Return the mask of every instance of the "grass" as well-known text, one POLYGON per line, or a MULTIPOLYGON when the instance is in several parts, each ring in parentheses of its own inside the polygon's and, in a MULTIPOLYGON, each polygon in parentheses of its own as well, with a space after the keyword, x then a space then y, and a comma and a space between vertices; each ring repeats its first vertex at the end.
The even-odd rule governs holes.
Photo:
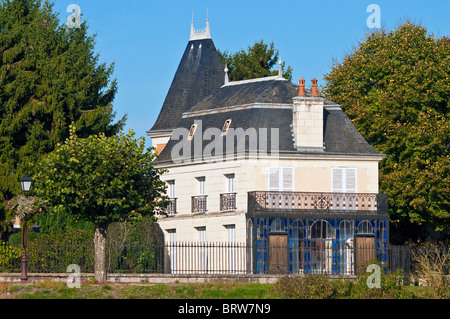
MULTIPOLYGON (((154 285, 150 284, 116 284, 112 283, 104 285, 88 283, 82 284, 80 288, 68 288, 66 284, 55 282, 45 281, 33 284, 16 284, 0 283, 0 299, 278 299, 281 297, 276 292, 275 285, 271 284, 260 284, 256 283, 244 284, 234 282, 220 283, 190 284, 174 284, 168 285, 158 284, 154 285)), ((430 297, 429 288, 425 287, 409 287, 404 287, 417 299, 426 299, 430 297)))
POLYGON ((0 299, 274 299, 279 298, 273 292, 273 285, 269 284, 247 284, 233 283, 195 284, 178 284, 168 285, 158 284, 154 285, 146 284, 112 284, 101 285, 89 283, 82 284, 80 288, 68 288, 65 283, 49 282, 40 282, 38 283, 25 285, 19 284, 0 284, 0 299))

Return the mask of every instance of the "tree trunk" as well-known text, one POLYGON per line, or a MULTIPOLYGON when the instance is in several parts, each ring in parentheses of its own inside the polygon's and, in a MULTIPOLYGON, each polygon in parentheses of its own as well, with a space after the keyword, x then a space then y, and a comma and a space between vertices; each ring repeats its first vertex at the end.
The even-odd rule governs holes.
POLYGON ((96 282, 107 282, 106 253, 106 248, 107 230, 108 224, 96 224, 95 227, 94 243, 95 249, 95 258, 94 256, 95 263, 94 275, 96 277, 94 278, 96 282))

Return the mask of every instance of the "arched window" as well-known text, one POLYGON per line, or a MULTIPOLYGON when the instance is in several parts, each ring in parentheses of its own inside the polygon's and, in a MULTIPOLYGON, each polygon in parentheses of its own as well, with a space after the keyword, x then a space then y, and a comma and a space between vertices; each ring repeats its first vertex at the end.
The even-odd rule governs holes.
POLYGON ((284 222, 280 219, 276 219, 272 222, 271 227, 271 232, 285 232, 285 226, 284 222))
POLYGON ((331 273, 332 269, 332 254, 333 250, 332 247, 334 235, 334 231, 331 225, 328 221, 322 220, 318 220, 312 224, 311 229, 311 235, 310 262, 311 272, 316 273, 331 273))
POLYGON ((365 221, 360 222, 358 226, 358 234, 373 234, 373 228, 369 221, 365 220, 365 221))
POLYGON ((354 230, 353 223, 349 221, 341 221, 339 228, 339 237, 340 241, 345 241, 349 239, 353 238, 354 234, 354 230))
POLYGON ((314 222, 312 226, 311 227, 311 239, 331 239, 335 236, 333 236, 333 231, 332 227, 330 223, 324 220, 319 220, 315 222, 314 222))

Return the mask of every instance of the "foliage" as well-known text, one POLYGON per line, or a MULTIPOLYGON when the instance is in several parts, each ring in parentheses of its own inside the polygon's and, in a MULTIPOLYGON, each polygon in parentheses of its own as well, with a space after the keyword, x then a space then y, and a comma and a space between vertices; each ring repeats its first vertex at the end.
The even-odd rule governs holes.
MULTIPOLYGON (((426 28, 407 21, 393 31, 379 30, 371 32, 342 62, 334 61, 331 71, 324 77, 326 83, 323 89, 324 96, 340 104, 360 132, 379 152, 387 155, 380 165, 380 192, 389 194, 389 202, 393 225, 408 226, 411 222, 417 225, 430 226, 438 231, 450 232, 450 208, 449 204, 450 192, 450 156, 449 152, 450 138, 449 122, 450 84, 450 39, 446 37, 437 38, 428 34, 426 28)), ((411 232, 404 236, 414 238, 417 234, 411 232)))
MULTIPOLYGON (((229 53, 227 49, 224 52, 218 51, 223 63, 226 65, 229 71, 228 73, 230 81, 236 81, 264 77, 278 75, 278 69, 279 51, 275 50, 273 41, 270 45, 261 40, 259 42, 255 42, 253 46, 249 46, 246 53, 243 49, 235 53, 229 53), (271 69, 276 66, 276 71, 271 69)), ((283 77, 289 80, 292 80, 292 69, 289 65, 286 69, 285 62, 282 61, 283 77)))
MULTIPOLYGON (((80 266, 83 272, 92 272, 94 263, 93 246, 93 231, 75 229, 70 231, 50 234, 37 234, 29 231, 29 235, 27 248, 28 268, 28 272, 33 272, 40 273, 44 272, 65 273, 69 265, 76 264, 80 266)), ((21 232, 10 236, 8 243, 11 247, 18 249, 22 246, 21 237, 21 232)), ((16 261, 16 268, 21 265, 16 261)))
POLYGON ((159 179, 163 171, 154 167, 153 160, 156 155, 149 149, 145 150, 145 143, 143 139, 135 140, 132 130, 127 134, 120 133, 116 136, 107 137, 102 133, 82 139, 75 134, 75 127, 71 127, 70 136, 64 144, 59 144, 55 151, 45 156, 39 164, 40 171, 35 180, 35 190, 37 194, 48 201, 50 207, 53 207, 55 213, 69 214, 96 224, 108 225, 113 222, 130 221, 138 221, 147 215, 152 215, 155 210, 166 205, 165 196, 165 183, 159 179))
POLYGON ((275 288, 276 293, 280 295, 282 298, 291 299, 330 299, 335 293, 333 286, 331 282, 326 275, 307 275, 305 276, 287 276, 283 277, 276 283, 275 288))
POLYGON ((431 294, 434 299, 450 299, 450 281, 449 277, 450 273, 450 247, 449 243, 429 243, 419 243, 411 244, 411 249, 413 269, 413 279, 416 284, 431 287, 431 294))
POLYGON ((88 25, 84 21, 79 28, 68 29, 65 23, 60 23, 57 14, 52 12, 53 4, 39 0, 3 0, 0 4, 0 142, 0 210, 6 205, 2 204, 5 197, 9 199, 20 192, 19 180, 25 172, 32 176, 37 172, 35 164, 43 155, 53 151, 57 144, 64 141, 69 135, 69 126, 72 122, 76 123, 78 135, 82 137, 103 132, 108 136, 116 134, 124 124, 125 117, 114 123, 115 112, 112 107, 117 89, 117 81, 111 78, 114 71, 114 64, 100 63, 98 54, 94 53, 95 37, 87 34, 88 25))
POLYGON ((23 250, 18 247, 11 246, 5 243, 1 242, 0 243, 0 272, 6 272, 15 265, 19 264, 19 260, 21 259, 22 255, 22 251, 23 250))
POLYGON ((94 227, 93 223, 79 218, 79 217, 67 214, 54 212, 55 211, 51 208, 44 214, 39 214, 33 219, 36 224, 39 225, 40 233, 45 234, 50 234, 64 232, 68 232, 75 229, 85 230, 89 231, 93 231, 94 227))
POLYGON ((404 299, 415 298, 414 294, 404 288, 403 281, 403 272, 400 270, 392 273, 381 274, 381 288, 369 288, 367 284, 369 273, 363 272, 357 275, 356 279, 345 278, 331 279, 327 275, 311 274, 303 276, 286 276, 281 278, 275 285, 275 293, 283 298, 290 299, 384 299, 404 299))

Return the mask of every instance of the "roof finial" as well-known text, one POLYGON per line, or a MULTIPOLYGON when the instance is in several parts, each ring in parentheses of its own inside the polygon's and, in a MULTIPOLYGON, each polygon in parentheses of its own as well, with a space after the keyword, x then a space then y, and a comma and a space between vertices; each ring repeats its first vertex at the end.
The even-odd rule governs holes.
POLYGON ((206 34, 206 38, 211 38, 210 33, 209 21, 208 16, 208 7, 207 9, 206 28, 205 30, 206 34))
POLYGON ((279 64, 278 77, 280 77, 281 79, 282 75, 282 62, 280 58, 278 64, 279 64))
POLYGON ((228 70, 227 65, 226 63, 224 71, 225 73, 225 84, 228 84, 229 82, 229 78, 228 74, 229 68, 228 70))

